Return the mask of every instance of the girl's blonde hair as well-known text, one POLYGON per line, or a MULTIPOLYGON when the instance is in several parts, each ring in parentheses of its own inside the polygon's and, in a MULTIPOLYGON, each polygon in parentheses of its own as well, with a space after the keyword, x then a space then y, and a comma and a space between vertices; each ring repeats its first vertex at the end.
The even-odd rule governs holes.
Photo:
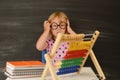
POLYGON ((48 21, 51 22, 51 20, 55 18, 55 17, 59 17, 61 20, 61 18, 65 18, 67 20, 68 19, 67 15, 63 12, 55 12, 53 13, 49 16, 48 21))

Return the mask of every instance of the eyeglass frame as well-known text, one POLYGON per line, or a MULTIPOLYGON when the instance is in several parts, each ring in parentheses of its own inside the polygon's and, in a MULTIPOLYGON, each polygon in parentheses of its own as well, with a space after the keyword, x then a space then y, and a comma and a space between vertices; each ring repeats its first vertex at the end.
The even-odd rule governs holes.
POLYGON ((58 23, 55 22, 51 23, 50 28, 51 26, 52 30, 55 30, 58 29, 58 26, 60 27, 60 29, 65 29, 66 28, 68 24, 64 22, 61 22, 59 25, 57 24, 58 23), (67 24, 66 25, 65 28, 61 28, 60 24, 61 25, 63 23, 67 24), (55 29, 52 28, 52 24, 54 24, 58 25, 57 26, 55 29))

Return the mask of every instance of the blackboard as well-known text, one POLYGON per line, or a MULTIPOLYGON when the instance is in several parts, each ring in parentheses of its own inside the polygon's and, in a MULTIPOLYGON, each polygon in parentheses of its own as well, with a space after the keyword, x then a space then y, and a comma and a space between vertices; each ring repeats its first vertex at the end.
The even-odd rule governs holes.
MULTIPOLYGON (((4 74, 4 70, 6 62, 6 61, 25 60, 41 60, 41 56, 40 51, 37 50, 35 46, 37 40, 43 31, 43 21, 47 19, 52 12, 57 11, 61 11, 65 12, 68 16, 70 20, 71 26, 75 32, 80 33, 91 33, 95 31, 95 30, 99 30, 101 33, 97 42, 94 48, 94 52, 95 52, 99 62, 101 63, 106 76, 111 79, 115 80, 116 79, 120 79, 118 71, 118 69, 120 66, 119 64, 118 66, 116 61, 118 61, 120 55, 119 53, 119 49, 118 44, 120 43, 119 26, 120 25, 119 20, 120 9, 119 2, 114 1, 110 0, 109 1, 105 0, 54 0, 0 0, 0 80, 5 80, 6 76, 4 74)), ((91 62, 88 62, 87 65, 91 65, 91 62)))

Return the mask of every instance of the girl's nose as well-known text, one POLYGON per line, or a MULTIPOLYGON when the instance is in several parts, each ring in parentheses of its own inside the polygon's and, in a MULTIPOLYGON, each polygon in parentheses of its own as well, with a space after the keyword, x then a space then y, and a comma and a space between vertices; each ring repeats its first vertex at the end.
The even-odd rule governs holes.
POLYGON ((59 24, 57 29, 61 29, 59 24))

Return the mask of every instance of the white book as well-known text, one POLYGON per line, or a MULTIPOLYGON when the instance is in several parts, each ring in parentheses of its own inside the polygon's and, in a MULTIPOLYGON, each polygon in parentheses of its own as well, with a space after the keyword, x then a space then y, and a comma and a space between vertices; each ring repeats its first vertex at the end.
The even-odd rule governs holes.
POLYGON ((26 78, 37 77, 41 77, 42 73, 40 74, 35 74, 23 75, 10 75, 9 73, 5 72, 5 75, 10 78, 13 79, 26 78))
POLYGON ((6 72, 7 72, 12 75, 27 74, 31 74, 42 73, 44 69, 45 68, 41 69, 25 69, 21 70, 23 69, 19 70, 20 69, 16 70, 12 70, 8 68, 6 68, 6 72))
POLYGON ((7 76, 11 75, 9 76, 16 76, 29 75, 39 75, 43 73, 43 71, 39 71, 35 72, 20 72, 11 74, 7 72, 5 72, 5 75, 7 76), (8 74, 10 75, 7 75, 8 74))
POLYGON ((25 70, 28 69, 26 70, 38 69, 43 69, 45 67, 26 67, 28 66, 24 67, 16 67, 6 66, 6 68, 8 68, 12 70, 12 71, 17 70, 25 70))
POLYGON ((22 78, 16 79, 12 79, 8 77, 6 80, 41 80, 41 77, 37 77, 27 78, 22 78))

